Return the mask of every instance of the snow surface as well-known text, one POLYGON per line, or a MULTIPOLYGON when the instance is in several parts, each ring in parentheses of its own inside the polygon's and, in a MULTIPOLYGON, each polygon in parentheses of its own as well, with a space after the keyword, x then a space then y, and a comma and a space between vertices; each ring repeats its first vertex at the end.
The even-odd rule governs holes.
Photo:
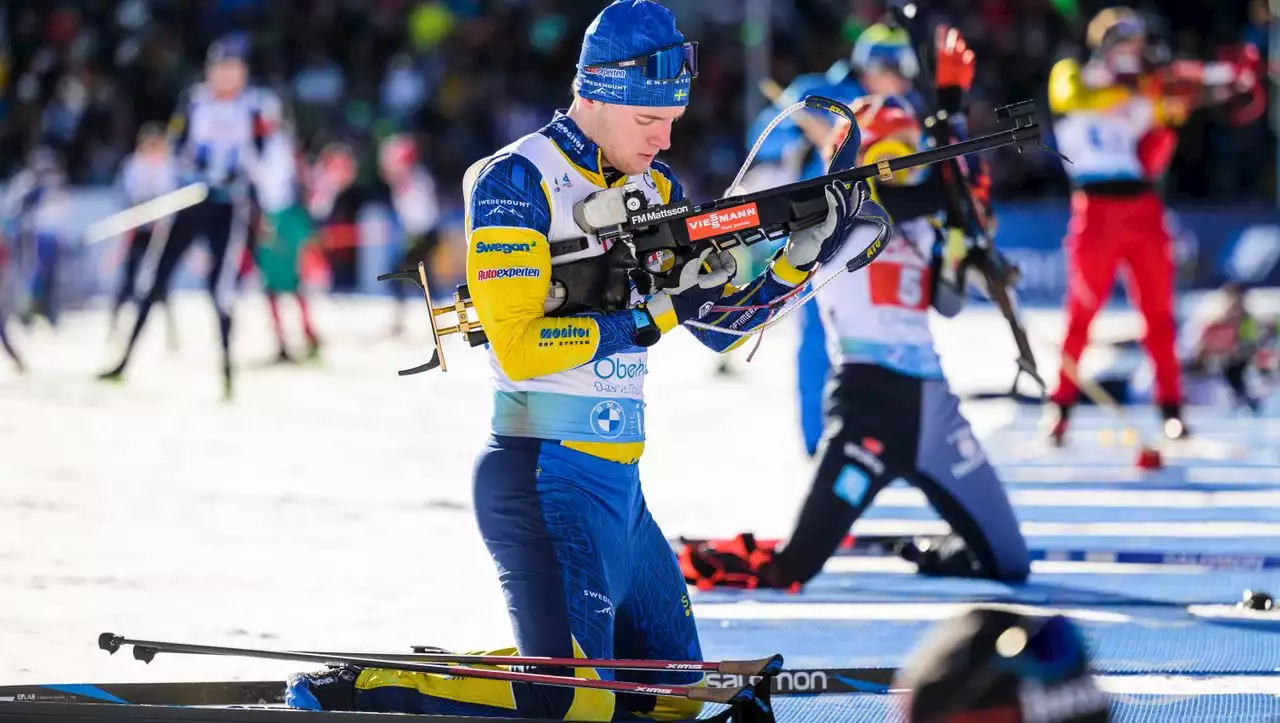
MULTIPOLYGON (((235 403, 220 402, 214 318, 206 300, 197 294, 179 300, 180 349, 167 350, 160 316, 155 316, 124 385, 100 384, 92 376, 116 361, 103 313, 91 310, 69 316, 60 330, 12 331, 34 371, 21 379, 0 358, 0 684, 279 676, 307 665, 171 656, 144 667, 125 653, 110 657, 96 648, 98 633, 245 646, 404 651, 415 642, 471 651, 510 643, 505 607, 470 512, 470 465, 486 435, 490 403, 484 352, 447 338, 448 372, 400 378, 395 371, 425 361, 430 345, 424 313, 413 313, 407 338, 389 340, 390 307, 380 299, 318 299, 314 309, 327 345, 320 366, 254 368, 273 353, 264 302, 255 295, 242 300, 236 335, 241 374, 235 403)), ((796 417, 793 319, 768 332, 752 363, 735 351, 730 376, 715 375, 717 357, 680 332, 652 350, 647 388, 649 446, 640 465, 650 505, 667 535, 729 533, 748 528, 771 536, 786 533, 810 480, 796 417)), ((1003 390, 1013 377, 1014 346, 997 315, 986 308, 935 324, 946 368, 958 390, 1003 390)), ((1046 377, 1051 380, 1062 319, 1051 311, 1027 315, 1046 377)), ((965 408, 981 436, 1007 422, 1014 412, 1008 402, 971 402, 965 408)), ((1140 330, 1131 313, 1117 312, 1100 319, 1094 338, 1123 338, 1140 330)), ((1083 368, 1108 364, 1107 351, 1087 355, 1083 368)))

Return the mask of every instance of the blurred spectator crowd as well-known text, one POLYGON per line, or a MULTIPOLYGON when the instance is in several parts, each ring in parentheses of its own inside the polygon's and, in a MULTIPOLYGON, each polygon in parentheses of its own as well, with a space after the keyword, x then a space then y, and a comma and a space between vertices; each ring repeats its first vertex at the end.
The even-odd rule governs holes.
MULTIPOLYGON (((555 109, 567 106, 582 32, 603 3, 599 0, 46 0, 4 4, 0 25, 0 180, 11 176, 34 143, 48 143, 63 152, 73 184, 111 184, 142 123, 167 119, 182 88, 199 79, 208 42, 231 30, 252 34, 254 81, 279 91, 290 103, 303 149, 312 157, 329 141, 345 140, 363 153, 362 178, 372 178, 376 140, 400 129, 412 132, 448 203, 459 200, 458 181, 471 161, 542 125, 555 109)), ((747 117, 764 102, 745 75, 745 56, 766 37, 772 77, 785 84, 799 72, 822 72, 848 53, 859 32, 882 16, 882 0, 668 0, 688 38, 701 41, 701 70, 686 117, 679 122, 668 160, 682 176, 692 198, 719 196, 745 155, 747 117), (771 15, 767 30, 749 14, 753 3, 771 15)), ((924 0, 930 14, 960 27, 979 56, 979 69, 970 107, 974 133, 993 128, 995 106, 1031 98, 1043 104, 1049 68, 1061 56, 1083 54, 1083 26, 1104 3, 1078 0, 924 0)), ((1267 117, 1243 129, 1229 128, 1211 113, 1199 113, 1184 130, 1167 190, 1176 195, 1210 199, 1275 198, 1276 139, 1267 117)), ((1131 2, 1141 10, 1160 8, 1162 36, 1177 57, 1210 58, 1225 44, 1254 41, 1266 57, 1269 15, 1266 0, 1180 0, 1176 3, 1131 2)), ((1032 153, 995 164, 997 198, 1061 195, 1067 189, 1059 160, 1049 154, 1032 153)))

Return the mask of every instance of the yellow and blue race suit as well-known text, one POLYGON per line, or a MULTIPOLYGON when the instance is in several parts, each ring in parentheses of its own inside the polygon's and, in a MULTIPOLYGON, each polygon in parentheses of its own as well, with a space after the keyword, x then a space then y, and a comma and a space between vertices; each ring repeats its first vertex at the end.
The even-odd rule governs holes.
MULTIPOLYGON (((670 545, 647 509, 637 470, 645 439, 643 384, 648 371, 646 350, 635 345, 636 320, 631 310, 550 317, 545 312, 553 266, 602 251, 593 236, 586 249, 553 257, 551 244, 585 235, 573 219, 573 205, 600 189, 632 182, 654 205, 682 200, 683 190, 669 167, 657 161, 643 174, 613 178, 600 150, 567 115, 560 113, 543 129, 520 139, 481 162, 467 192, 467 278, 476 312, 486 332, 494 389, 491 439, 477 461, 473 482, 477 523, 496 566, 508 605, 519 653, 529 656, 701 660, 699 638, 685 584, 670 545)), ((686 700, 383 671, 363 671, 357 685, 359 708, 434 713, 530 716, 572 720, 669 719, 696 717, 702 704, 686 700)), ((780 254, 744 288, 725 286, 722 306, 767 304, 806 282, 809 275, 794 268, 780 254)), ((576 676, 669 684, 700 684, 701 673, 636 673, 580 668, 576 676)), ((740 330, 754 329, 770 316, 755 310, 707 315, 702 322, 740 330)), ((747 337, 689 328, 704 345, 718 352, 733 348, 747 337)), ((671 310, 654 319, 664 334, 680 324, 671 310)))

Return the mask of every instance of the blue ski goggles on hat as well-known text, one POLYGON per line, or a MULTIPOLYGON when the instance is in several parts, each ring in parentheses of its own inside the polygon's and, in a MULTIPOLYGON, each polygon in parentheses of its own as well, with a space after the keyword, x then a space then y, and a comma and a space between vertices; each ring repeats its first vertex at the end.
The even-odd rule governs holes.
POLYGON ((1119 20, 1108 29, 1104 35, 1102 45, 1106 47, 1122 41, 1145 37, 1146 29, 1141 20, 1134 18, 1124 18, 1119 20))
POLYGON ((698 42, 685 42, 685 43, 665 48, 640 56, 626 60, 592 64, 583 69, 589 71, 595 68, 609 67, 624 68, 639 68, 644 77, 651 80, 677 80, 687 71, 692 78, 698 77, 698 42))

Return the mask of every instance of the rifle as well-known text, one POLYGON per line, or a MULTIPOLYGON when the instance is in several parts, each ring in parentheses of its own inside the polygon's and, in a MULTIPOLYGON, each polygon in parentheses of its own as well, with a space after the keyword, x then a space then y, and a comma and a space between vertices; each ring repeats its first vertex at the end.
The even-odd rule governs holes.
MULTIPOLYGON (((974 242, 957 269, 958 292, 963 296, 970 268, 978 273, 972 281, 982 294, 995 303, 1009 325, 1018 351, 1017 368, 1010 394, 1016 397, 1020 378, 1025 374, 1039 386, 1041 400, 1047 394, 1047 385, 1039 374, 1034 354, 1020 316, 1016 287, 1021 271, 996 249, 987 214, 973 196, 968 178, 956 158, 941 161, 942 180, 947 193, 947 226, 960 229, 974 242)), ((913 3, 891 8, 893 20, 907 35, 919 61, 917 89, 925 103, 927 119, 923 125, 925 134, 939 147, 953 142, 956 137, 949 114, 938 108, 937 89, 933 80, 931 46, 920 42, 919 23, 923 19, 913 3)))
MULTIPOLYGON (((587 310, 610 312, 629 307, 633 283, 644 295, 678 285, 677 271, 709 247, 720 253, 738 246, 776 240, 824 222, 829 211, 825 188, 832 183, 854 184, 874 177, 884 179, 901 170, 936 163, 998 147, 1038 142, 1042 136, 1032 100, 996 109, 1001 121, 1011 120, 1014 127, 964 141, 943 143, 932 149, 744 195, 733 196, 695 205, 688 200, 650 206, 643 191, 632 183, 595 192, 574 206, 574 217, 580 227, 592 236, 551 242, 553 258, 559 245, 575 252, 598 244, 603 253, 553 268, 548 316, 556 316, 587 310)), ((458 333, 474 347, 487 342, 479 321, 467 313, 475 309, 465 284, 458 287, 452 304, 434 308, 422 264, 417 268, 379 276, 378 280, 404 280, 416 283, 426 295, 435 349, 429 362, 398 373, 403 376, 446 367, 440 345, 440 336, 458 333), (436 316, 455 313, 456 325, 438 326, 436 316)), ((852 113, 842 102, 811 95, 802 102, 805 109, 834 112, 852 123, 850 133, 841 146, 856 149, 861 137, 852 113)), ((844 265, 846 271, 855 272, 870 264, 887 246, 883 233, 844 265)))

